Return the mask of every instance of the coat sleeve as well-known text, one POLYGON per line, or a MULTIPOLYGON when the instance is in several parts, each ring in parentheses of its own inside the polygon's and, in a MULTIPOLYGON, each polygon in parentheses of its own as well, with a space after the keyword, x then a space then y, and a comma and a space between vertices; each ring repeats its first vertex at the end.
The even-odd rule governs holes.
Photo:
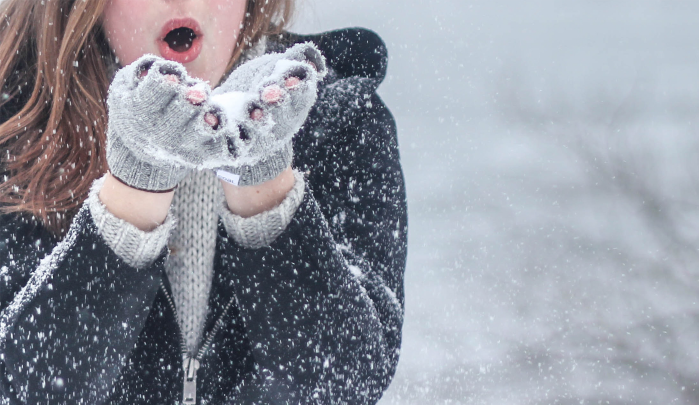
MULTIPOLYGON (((395 123, 390 113, 368 83, 369 90, 358 98, 352 96, 347 105, 333 105, 344 112, 331 121, 320 118, 307 124, 295 145, 297 168, 308 173, 307 188, 302 202, 288 227, 270 246, 254 250, 242 248, 231 241, 223 244, 223 262, 234 274, 235 292, 257 367, 258 379, 256 401, 245 397, 246 403, 375 404, 392 379, 398 359, 404 306, 403 285, 407 238, 407 211, 403 176, 399 161, 395 123)), ((361 80, 337 85, 334 91, 363 88, 361 80)), ((320 100, 320 109, 324 108, 323 99, 342 100, 337 94, 326 94, 320 100)), ((327 111, 319 110, 315 116, 328 118, 327 111)))
POLYGON ((76 216, 65 239, 57 244, 39 228, 14 217, 3 217, 0 228, 0 404, 15 404, 99 403, 97 399, 107 397, 143 327, 161 280, 164 255, 147 268, 137 269, 127 265, 111 251, 98 234, 86 204, 76 216))

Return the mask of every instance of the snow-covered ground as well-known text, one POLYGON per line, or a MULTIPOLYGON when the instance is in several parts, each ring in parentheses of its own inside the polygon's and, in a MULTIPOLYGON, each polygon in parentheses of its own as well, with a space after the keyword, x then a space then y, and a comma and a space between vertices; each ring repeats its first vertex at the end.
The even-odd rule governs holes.
POLYGON ((410 204, 410 242, 406 289, 407 297, 403 353, 396 379, 381 404, 699 404, 699 74, 699 2, 679 0, 562 1, 558 0, 441 0, 419 1, 379 0, 303 0, 296 29, 303 33, 356 25, 372 28, 386 40, 391 54, 389 76, 380 92, 397 118, 410 204))

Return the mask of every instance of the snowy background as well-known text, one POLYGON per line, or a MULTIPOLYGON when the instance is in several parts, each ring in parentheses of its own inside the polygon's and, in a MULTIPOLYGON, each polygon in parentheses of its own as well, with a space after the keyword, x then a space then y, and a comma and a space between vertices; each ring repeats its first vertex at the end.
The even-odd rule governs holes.
POLYGON ((303 0, 295 30, 307 33, 354 25, 372 28, 387 41, 391 57, 388 77, 380 92, 397 118, 410 207, 410 237, 403 353, 395 381, 380 404, 699 404, 699 101, 699 1, 641 0, 490 0, 303 0))

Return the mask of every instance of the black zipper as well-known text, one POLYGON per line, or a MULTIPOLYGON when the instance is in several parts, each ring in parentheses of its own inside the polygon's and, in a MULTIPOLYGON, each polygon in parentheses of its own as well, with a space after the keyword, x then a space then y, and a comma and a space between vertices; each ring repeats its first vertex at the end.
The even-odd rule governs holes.
MULTIPOLYGON (((225 317, 230 309, 235 299, 234 295, 228 302, 220 315, 216 321, 213 328, 206 337, 203 344, 194 357, 188 352, 182 332, 178 325, 178 331, 183 359, 184 378, 183 387, 183 396, 182 405, 196 405, 196 395, 197 373, 201 361, 208 350, 215 336, 223 326, 225 317)), ((177 311, 174 302, 163 281, 161 279, 161 287, 166 297, 166 299, 174 314, 177 322, 177 311)))

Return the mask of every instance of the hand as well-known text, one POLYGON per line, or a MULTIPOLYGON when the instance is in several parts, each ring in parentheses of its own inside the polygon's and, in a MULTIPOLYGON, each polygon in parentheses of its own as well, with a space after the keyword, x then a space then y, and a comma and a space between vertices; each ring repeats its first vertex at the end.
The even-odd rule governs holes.
POLYGON ((245 147, 240 140, 237 132, 229 133, 222 124, 221 112, 209 103, 210 88, 206 83, 189 77, 181 64, 165 60, 152 55, 146 55, 119 71, 110 87, 107 101, 109 113, 107 140, 107 158, 111 174, 132 188, 148 191, 165 191, 173 189, 190 170, 201 167, 205 159, 222 163, 234 163, 245 147))
POLYGON ((324 58, 312 42, 296 45, 281 54, 277 53, 265 55, 248 62, 236 69, 221 86, 212 92, 211 103, 219 107, 228 121, 228 125, 237 125, 237 130, 229 128, 229 133, 237 133, 245 145, 245 153, 233 164, 216 166, 220 176, 235 185, 256 185, 277 177, 281 172, 289 167, 293 156, 292 137, 299 131, 317 98, 317 84, 326 75, 327 71, 324 58))

